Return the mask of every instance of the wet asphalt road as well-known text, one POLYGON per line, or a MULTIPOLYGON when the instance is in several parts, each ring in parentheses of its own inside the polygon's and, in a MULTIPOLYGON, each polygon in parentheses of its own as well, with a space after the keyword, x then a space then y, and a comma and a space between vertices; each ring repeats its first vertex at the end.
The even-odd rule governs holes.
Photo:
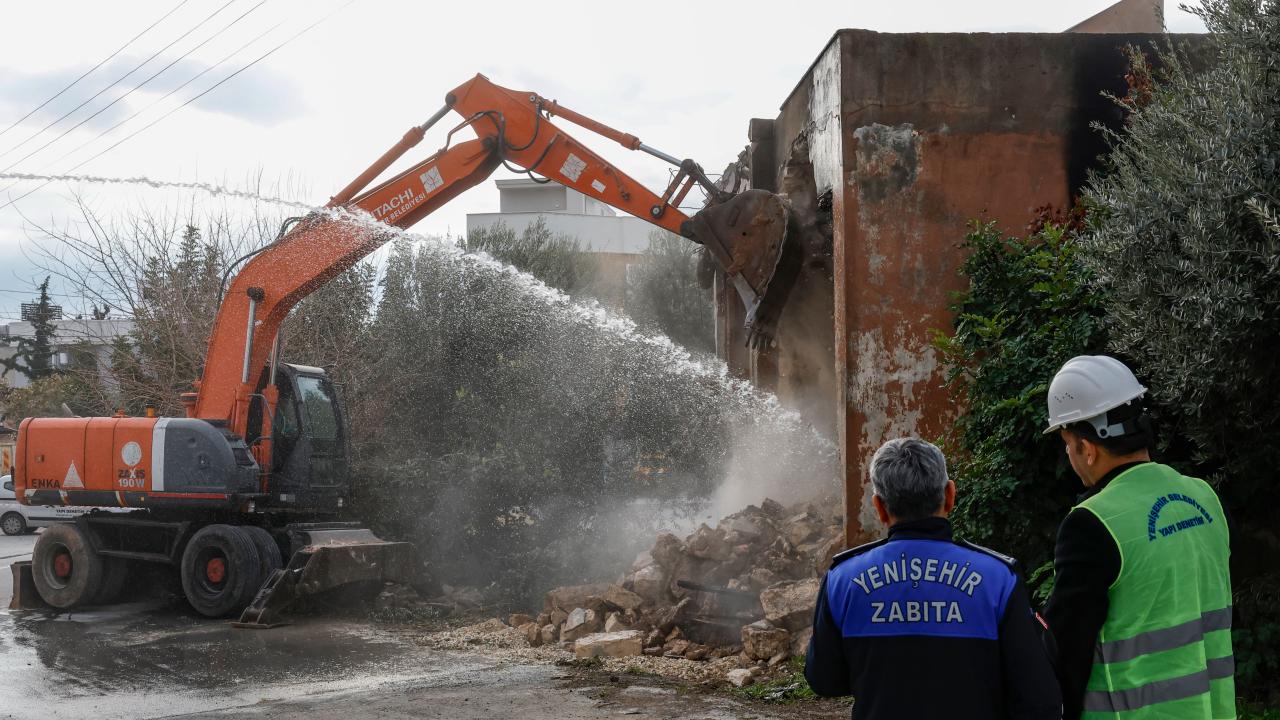
MULTIPOLYGON (((180 604, 155 600, 68 613, 0 610, 0 718, 52 720, 63 718, 272 718, 280 720, 353 720, 357 718, 517 718, 521 720, 597 718, 626 716, 668 718, 770 718, 720 698, 686 694, 651 684, 610 684, 607 677, 593 683, 549 665, 528 665, 428 649, 357 620, 308 617, 293 625, 264 631, 232 629, 227 623, 201 618, 180 604)), ((6 609, 10 596, 10 563, 28 558, 36 536, 0 537, 0 599, 6 609)))

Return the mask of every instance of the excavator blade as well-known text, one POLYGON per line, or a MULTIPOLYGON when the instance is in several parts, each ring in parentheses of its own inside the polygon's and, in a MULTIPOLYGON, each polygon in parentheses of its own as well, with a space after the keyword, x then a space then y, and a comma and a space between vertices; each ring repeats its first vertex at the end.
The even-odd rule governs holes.
POLYGON ((325 524, 294 524, 287 529, 296 549, 285 568, 274 571, 234 625, 241 628, 265 629, 288 623, 283 611, 299 599, 353 583, 398 582, 408 584, 412 579, 414 567, 414 549, 409 543, 384 541, 378 538, 369 530, 352 523, 329 523, 325 524))
POLYGON ((789 237, 790 212, 781 196, 764 190, 747 190, 704 208, 693 216, 682 229, 685 236, 705 246, 737 292, 744 305, 749 347, 766 348, 776 332, 778 319, 799 273, 802 261, 799 243, 789 237))

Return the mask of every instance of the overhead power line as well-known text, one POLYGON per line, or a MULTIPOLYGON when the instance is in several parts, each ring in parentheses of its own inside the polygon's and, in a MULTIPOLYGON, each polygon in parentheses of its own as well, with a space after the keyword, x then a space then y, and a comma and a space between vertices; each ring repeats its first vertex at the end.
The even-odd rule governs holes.
POLYGON ((63 88, 4 129, 0 131, 1 136, 13 129, 73 87, 90 74, 118 55, 133 43, 166 19, 191 0, 182 0, 179 3, 158 19, 140 32, 105 58, 89 69, 63 88))
MULTIPOLYGON (((116 130, 167 99, 210 72, 216 69, 280 27, 285 21, 281 21, 256 36, 233 51, 173 89, 160 98, 104 131, 90 139, 46 165, 39 173, 42 174, 56 164, 64 160, 116 130)), ((20 181, 14 183, 0 191, 0 193, 6 192, 20 181)))
POLYGON ((231 4, 237 0, 227 0, 229 1, 174 40, 150 56, 113 82, 100 90, 89 98, 44 127, 39 131, 0 154, 0 157, 4 157, 39 136, 107 91, 114 87, 174 45, 201 27, 231 4))
MULTIPOLYGON (((137 130, 96 154, 67 170, 63 175, 68 174, 103 155, 162 121, 270 56, 355 2, 355 0, 348 1, 300 30, 266 52, 228 75, 213 85, 137 130)), ((50 184, 54 180, 46 180, 31 190, 0 205, 0 211, 18 202, 50 184)))
POLYGON ((130 95, 146 86, 153 80, 184 59, 226 31, 263 5, 267 0, 260 1, 231 22, 164 66, 150 76, 121 95, 42 145, 3 169, 0 173, 7 172, 82 126, 130 95))

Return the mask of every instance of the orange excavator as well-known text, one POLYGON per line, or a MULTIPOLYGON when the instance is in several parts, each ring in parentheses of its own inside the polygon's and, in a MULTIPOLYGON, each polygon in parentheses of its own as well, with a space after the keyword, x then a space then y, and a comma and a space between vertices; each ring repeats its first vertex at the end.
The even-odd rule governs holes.
POLYGON ((120 588, 131 562, 154 562, 176 567, 188 602, 200 613, 214 618, 243 611, 238 625, 268 628, 283 621, 283 610, 296 599, 349 583, 410 580, 415 561, 409 544, 383 541, 356 523, 335 522, 351 490, 345 417, 323 369, 284 363, 279 356, 278 333, 290 310, 303 298, 389 240, 395 228, 409 227, 504 166, 565 185, 704 246, 743 301, 751 343, 767 342, 799 267, 795 242, 786 242, 789 211, 784 199, 766 191, 722 192, 692 160, 680 160, 537 94, 503 88, 478 75, 447 94, 444 107, 406 135, 320 210, 285 226, 277 240, 246 257, 223 297, 210 338, 202 376, 183 397, 187 417, 31 418, 20 425, 14 481, 17 497, 25 504, 137 508, 133 513, 90 512, 70 524, 48 528, 37 541, 29 567, 24 565, 14 593, 62 609, 110 601, 120 588), (674 165, 677 169, 662 195, 655 194, 566 133, 554 120, 559 118, 674 165), (444 149, 370 189, 365 189, 452 110, 464 119, 448 132, 444 149), (690 218, 679 207, 696 184, 707 196, 705 207, 690 218), (468 127, 477 138, 454 143, 454 135, 468 127))

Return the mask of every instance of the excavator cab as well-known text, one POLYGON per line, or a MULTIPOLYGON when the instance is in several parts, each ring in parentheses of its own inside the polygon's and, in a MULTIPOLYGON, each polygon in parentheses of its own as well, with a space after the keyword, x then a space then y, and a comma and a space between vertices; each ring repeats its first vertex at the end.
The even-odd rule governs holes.
MULTIPOLYGON (((266 493, 268 506, 284 509, 303 509, 323 515, 335 514, 343 505, 350 491, 350 469, 345 418, 336 388, 322 368, 282 363, 277 366, 274 382, 279 396, 270 424, 271 456, 266 493)), ((255 400, 250 406, 247 441, 252 446, 264 439, 256 430, 262 427, 263 389, 269 381, 265 370, 255 400)))
POLYGON ((276 383, 278 399, 272 422, 272 457, 267 490, 272 506, 296 506, 323 513, 336 512, 342 505, 350 489, 350 470, 345 419, 335 387, 322 368, 282 363, 277 370, 276 383))

